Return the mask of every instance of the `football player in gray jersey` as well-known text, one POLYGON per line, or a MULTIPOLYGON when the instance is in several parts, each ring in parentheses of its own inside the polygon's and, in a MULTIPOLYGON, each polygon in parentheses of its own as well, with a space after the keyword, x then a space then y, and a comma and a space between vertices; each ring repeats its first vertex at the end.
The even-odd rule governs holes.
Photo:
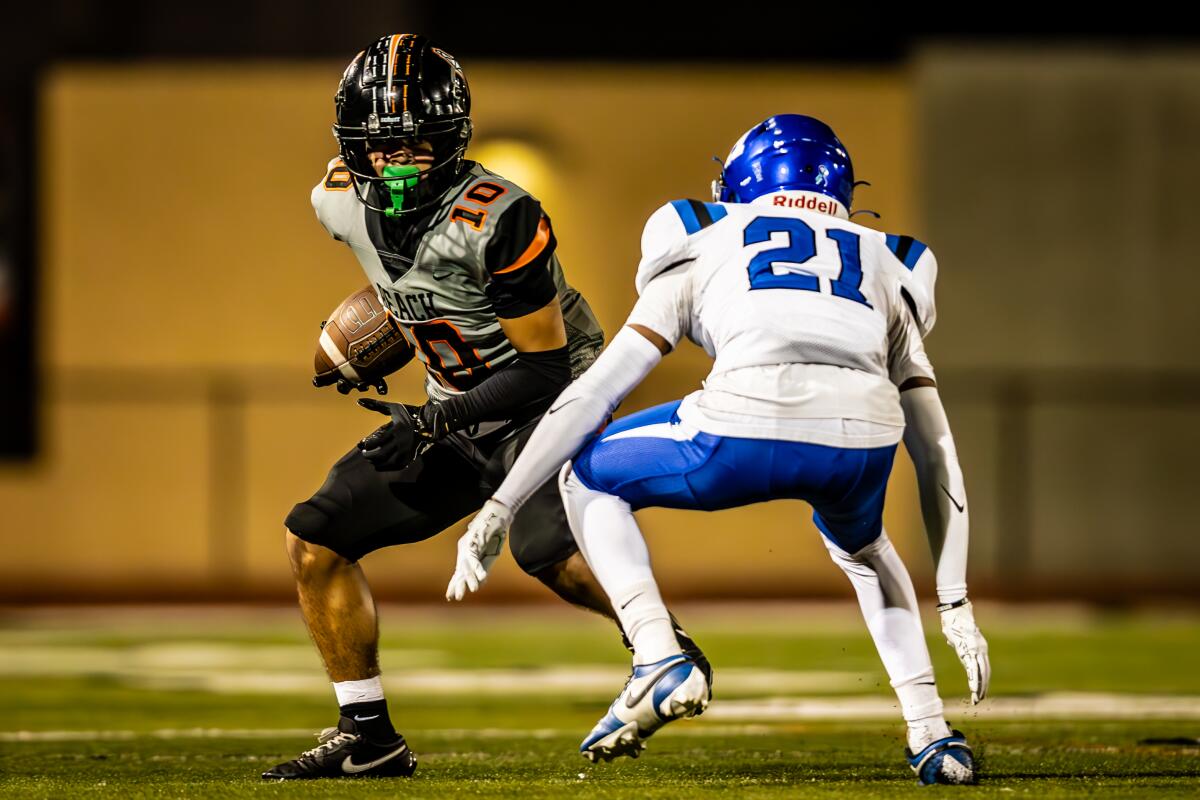
MULTIPOLYGON (((379 548, 427 539, 479 509, 507 473, 539 419, 559 392, 594 360, 603 345, 603 333, 585 299, 565 281, 550 220, 530 193, 464 157, 471 132, 469 89, 459 63, 419 34, 384 36, 356 56, 344 73, 335 98, 339 154, 311 195, 317 217, 332 237, 349 245, 385 307, 401 325, 426 369, 427 403, 418 407, 363 398, 359 403, 391 420, 352 448, 331 469, 323 486, 310 499, 296 505, 286 520, 288 550, 307 627, 323 659, 340 706, 339 725, 324 731, 317 747, 262 774, 273 780, 372 775, 411 776, 417 759, 390 721, 380 679, 376 609, 358 560, 379 548)), ((518 564, 566 600, 616 619, 608 600, 579 553, 553 480, 524 507, 511 526, 510 547, 518 564)), ((676 624, 680 645, 708 669, 702 653, 676 624)))

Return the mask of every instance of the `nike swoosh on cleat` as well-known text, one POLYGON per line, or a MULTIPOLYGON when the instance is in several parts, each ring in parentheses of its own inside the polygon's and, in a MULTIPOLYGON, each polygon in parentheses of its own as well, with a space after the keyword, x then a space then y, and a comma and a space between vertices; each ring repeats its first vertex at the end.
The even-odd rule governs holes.
POLYGON ((639 592, 619 607, 623 610, 631 603, 644 592, 639 592))
POLYGON ((342 769, 345 774, 356 774, 364 772, 382 764, 402 754, 408 750, 407 746, 403 745, 395 751, 375 760, 362 764, 355 764, 352 760, 352 756, 347 756, 342 765, 342 769))
POLYGON ((959 504, 946 488, 944 485, 939 484, 939 486, 959 512, 963 512, 965 507, 963 504, 959 504))
POLYGON ((357 722, 360 722, 378 719, 380 715, 377 715, 362 717, 356 715, 352 718, 357 722))
POLYGON ((626 697, 625 704, 627 708, 632 709, 646 696, 661 677, 668 671, 678 666, 683 663, 688 663, 684 660, 676 660, 661 667, 649 676, 646 677, 642 688, 637 692, 626 697))

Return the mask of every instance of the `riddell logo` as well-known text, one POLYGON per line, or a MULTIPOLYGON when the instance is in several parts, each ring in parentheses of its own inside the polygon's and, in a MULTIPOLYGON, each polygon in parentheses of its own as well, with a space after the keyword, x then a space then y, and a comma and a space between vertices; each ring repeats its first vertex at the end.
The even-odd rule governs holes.
POLYGON ((838 206, 835 201, 821 199, 811 195, 797 196, 773 195, 772 204, 779 207, 798 208, 816 211, 829 214, 836 214, 838 206))

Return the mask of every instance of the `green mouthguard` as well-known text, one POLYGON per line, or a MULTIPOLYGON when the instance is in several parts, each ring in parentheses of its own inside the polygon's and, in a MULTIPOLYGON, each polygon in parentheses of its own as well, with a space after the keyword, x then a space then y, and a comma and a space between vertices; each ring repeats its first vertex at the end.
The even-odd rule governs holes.
POLYGON ((418 180, 419 169, 412 165, 384 166, 382 176, 386 178, 392 178, 396 180, 384 180, 391 197, 392 207, 386 210, 387 217, 396 217, 405 210, 405 202, 412 199, 410 190, 415 190, 418 180))

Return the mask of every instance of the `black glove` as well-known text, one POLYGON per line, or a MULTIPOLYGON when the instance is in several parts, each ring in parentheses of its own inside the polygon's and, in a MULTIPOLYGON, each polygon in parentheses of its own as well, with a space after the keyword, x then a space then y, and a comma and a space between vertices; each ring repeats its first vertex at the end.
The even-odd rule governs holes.
MULTIPOLYGON (((326 372, 319 374, 313 378, 313 385, 318 388, 336 384, 337 389, 340 394, 347 395, 354 390, 364 392, 373 388, 381 395, 386 395, 388 390, 386 381, 381 377, 374 383, 348 380, 336 368, 326 372)), ((321 321, 320 328, 324 330, 328 321, 321 321)))
POLYGON ((336 383, 337 390, 340 394, 347 395, 353 390, 361 392, 365 392, 372 388, 380 395, 386 395, 388 391, 388 387, 384 379, 380 378, 373 384, 352 382, 344 378, 339 378, 336 383))
POLYGON ((379 378, 375 383, 355 382, 348 380, 335 371, 324 374, 313 378, 313 385, 319 388, 324 386, 335 385, 339 393, 346 395, 355 390, 364 392, 374 388, 379 395, 387 395, 388 387, 384 378, 379 378))
POLYGON ((362 392, 372 389, 385 396, 388 391, 388 381, 381 378, 372 384, 358 383, 352 380, 348 380, 335 372, 330 372, 312 379, 312 385, 318 387, 336 385, 338 392, 346 395, 355 390, 362 392))
POLYGON ((452 423, 448 408, 442 403, 434 400, 430 400, 416 410, 424 431, 435 441, 444 437, 457 428, 452 423))
POLYGON ((360 441, 358 446, 364 457, 379 471, 391 471, 404 469, 431 446, 435 440, 424 427, 420 415, 420 408, 399 403, 384 402, 370 398, 362 398, 357 401, 364 408, 391 417, 391 422, 381 427, 360 441))

